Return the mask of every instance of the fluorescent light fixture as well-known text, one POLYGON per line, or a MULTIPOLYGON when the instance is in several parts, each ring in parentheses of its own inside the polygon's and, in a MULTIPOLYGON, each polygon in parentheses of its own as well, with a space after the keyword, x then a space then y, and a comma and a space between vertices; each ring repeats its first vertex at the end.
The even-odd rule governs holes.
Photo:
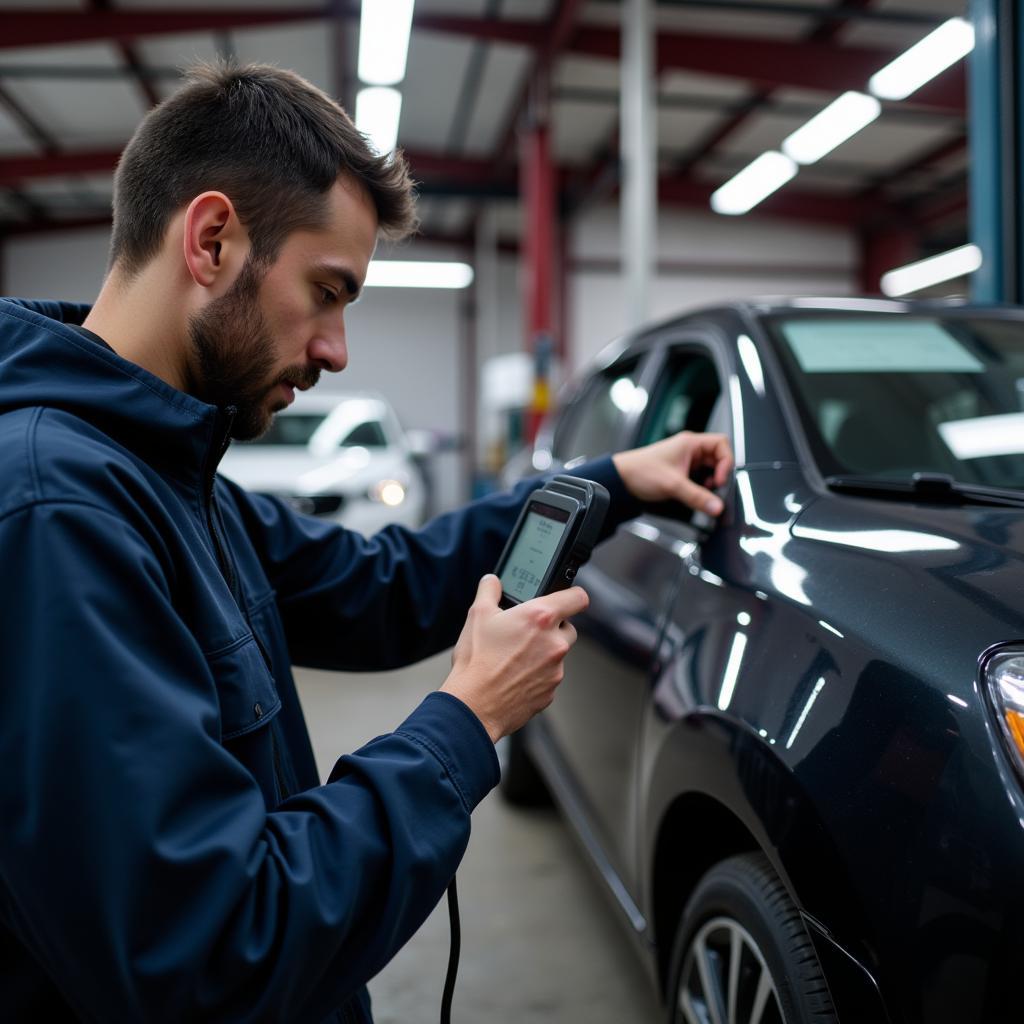
POLYGON ((781 146, 783 153, 800 164, 813 164, 875 120, 881 114, 881 104, 875 97, 849 90, 840 96, 800 128, 785 139, 781 146))
POLYGON ((723 185, 711 196, 710 205, 715 212, 726 215, 740 215, 746 213, 794 177, 798 169, 797 164, 789 157, 777 151, 769 151, 764 153, 723 185))
POLYGON ((396 144, 401 111, 402 97, 400 92, 392 88, 382 87, 366 87, 358 92, 356 100, 356 128, 367 136, 371 145, 381 154, 393 152, 396 144))
POLYGON ((448 289, 463 289, 473 282, 473 268, 467 264, 456 262, 441 262, 388 260, 384 261, 371 261, 364 284, 368 287, 394 287, 448 289))
POLYGON ((405 75, 414 0, 362 0, 358 60, 358 76, 366 85, 383 86, 396 85, 402 81, 405 75))
POLYGON ((970 22, 961 18, 953 18, 944 23, 870 78, 868 88, 875 96, 890 100, 903 100, 927 82, 970 53, 975 43, 974 29, 970 22))
POLYGON ((881 291, 891 297, 907 295, 940 283, 973 273, 982 266, 983 258, 980 248, 972 243, 947 252, 892 270, 881 277, 881 291))

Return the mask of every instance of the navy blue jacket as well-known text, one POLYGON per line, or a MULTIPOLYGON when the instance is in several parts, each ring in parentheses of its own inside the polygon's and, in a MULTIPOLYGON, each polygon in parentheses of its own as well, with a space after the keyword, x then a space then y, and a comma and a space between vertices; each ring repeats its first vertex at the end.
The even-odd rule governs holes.
MULTIPOLYGON (((531 483, 440 517, 418 532, 389 527, 371 539, 296 513, 278 500, 248 494, 215 473, 228 441, 228 414, 184 394, 64 324, 80 322, 86 308, 57 303, 0 301, 0 557, 4 594, 0 628, 0 1004, 4 1020, 174 1021, 369 1021, 365 984, 414 933, 444 892, 468 843, 471 810, 498 780, 494 750, 478 719, 453 696, 432 692, 398 729, 339 759, 326 785, 319 783, 290 665, 340 670, 384 669, 412 663, 454 643, 481 575, 492 569, 531 483)), ((609 458, 579 470, 606 484, 614 498, 606 532, 637 511, 609 458)))

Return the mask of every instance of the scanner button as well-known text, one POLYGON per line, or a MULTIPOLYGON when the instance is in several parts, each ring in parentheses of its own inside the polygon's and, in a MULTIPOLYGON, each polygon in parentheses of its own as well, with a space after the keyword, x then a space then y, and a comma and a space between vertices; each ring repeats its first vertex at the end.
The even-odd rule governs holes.
POLYGON ((565 578, 568 582, 572 582, 576 574, 577 570, 576 566, 570 565, 565 572, 565 578))

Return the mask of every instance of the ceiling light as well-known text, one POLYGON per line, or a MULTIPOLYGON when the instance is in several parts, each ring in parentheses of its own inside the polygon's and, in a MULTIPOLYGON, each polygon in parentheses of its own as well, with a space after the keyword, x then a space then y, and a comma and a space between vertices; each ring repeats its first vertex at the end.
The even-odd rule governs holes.
POLYGON ((402 99, 401 93, 394 89, 383 87, 369 87, 359 90, 356 99, 356 128, 367 136, 370 143, 381 155, 392 152, 396 146, 402 99))
POLYGON ((890 271, 881 277, 881 291, 890 297, 903 296, 943 282, 961 277, 977 271, 982 265, 983 259, 981 251, 977 245, 969 244, 947 252, 890 271))
POLYGON ((407 261, 388 260, 384 261, 372 261, 369 265, 364 285, 368 287, 392 287, 458 289, 467 287, 473 280, 473 268, 466 263, 450 262, 407 261))
POLYGON ((784 140, 781 148, 786 155, 801 164, 813 164, 875 120, 881 114, 881 103, 874 97, 854 91, 848 91, 839 97, 784 140))
POLYGON ((973 49, 975 40, 973 26, 966 19, 954 18, 945 22, 923 39, 874 75, 869 81, 869 89, 877 97, 890 100, 903 100, 927 82, 967 55, 973 49))
POLYGON ((711 208, 718 213, 728 215, 739 215, 747 212, 795 176, 798 169, 797 164, 789 157, 779 152, 769 151, 761 155, 718 189, 711 197, 711 208))
POLYGON ((358 60, 358 76, 365 84, 380 86, 395 85, 402 81, 405 75, 414 0, 362 0, 358 60))

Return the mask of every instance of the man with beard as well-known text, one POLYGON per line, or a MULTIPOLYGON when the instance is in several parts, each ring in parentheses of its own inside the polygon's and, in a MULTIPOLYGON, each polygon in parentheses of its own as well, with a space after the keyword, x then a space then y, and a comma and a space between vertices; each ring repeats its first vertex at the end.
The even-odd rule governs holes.
MULTIPOLYGON (((390 527, 369 540, 244 491, 215 474, 230 438, 255 438, 300 390, 347 365, 344 310, 358 295, 379 234, 404 235, 415 223, 405 162, 374 155, 337 104, 297 76, 271 67, 198 68, 182 91, 147 115, 124 152, 117 171, 110 272, 91 310, 54 302, 0 302, 0 558, 8 597, 0 625, 6 672, 0 691, 0 991, 6 1020, 371 1020, 365 984, 409 938, 442 895, 467 845, 471 810, 498 780, 493 744, 550 703, 575 634, 568 621, 588 600, 579 587, 501 612, 492 568, 532 483, 439 518, 417 533, 390 527), (383 669, 414 662, 456 642, 451 674, 396 730, 339 759, 326 785, 319 783, 291 672, 292 663, 328 669, 383 669)), ((685 435, 577 469, 608 487, 614 502, 605 533, 649 502, 674 497, 717 514, 720 500, 688 479, 693 466, 710 466, 721 485, 732 463, 723 437, 685 435)))

